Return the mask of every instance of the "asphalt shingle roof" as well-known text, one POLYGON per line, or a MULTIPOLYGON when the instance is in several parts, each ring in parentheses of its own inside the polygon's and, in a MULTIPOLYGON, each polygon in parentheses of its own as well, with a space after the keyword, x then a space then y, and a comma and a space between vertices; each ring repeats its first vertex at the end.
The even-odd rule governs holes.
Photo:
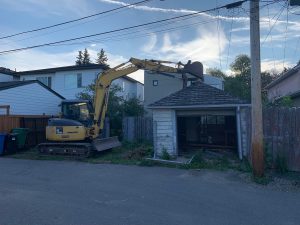
POLYGON ((213 105, 223 105, 248 104, 249 102, 240 99, 232 96, 224 91, 211 86, 201 82, 197 82, 188 87, 181 90, 161 99, 158 101, 149 105, 149 107, 163 107, 170 108, 168 107, 189 106, 213 105))

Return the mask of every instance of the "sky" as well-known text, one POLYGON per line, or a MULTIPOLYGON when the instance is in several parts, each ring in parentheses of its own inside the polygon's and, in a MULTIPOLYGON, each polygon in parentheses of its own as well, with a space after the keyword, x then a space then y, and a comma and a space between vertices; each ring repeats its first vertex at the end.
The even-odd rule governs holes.
MULTIPOLYGON (((186 63, 189 60, 202 62, 205 68, 218 68, 230 75, 230 65, 238 54, 250 54, 249 2, 245 2, 240 8, 215 10, 190 17, 116 33, 108 34, 68 43, 44 47, 8 54, 0 54, 0 67, 5 67, 19 71, 48 68, 62 66, 73 65, 79 50, 87 48, 94 61, 98 52, 102 47, 107 54, 111 67, 127 61, 131 57, 143 59, 155 59, 186 63)), ((151 0, 138 6, 124 9, 55 28, 9 38, 0 39, 0 51, 2 51, 88 35, 136 25, 210 9, 230 3, 237 0, 213 0, 209 1, 193 0, 151 0)), ((20 0, 16 1, 8 0, 0 0, 1 5, 0 14, 0 37, 28 30, 51 25, 119 7, 140 0, 20 0)), ((293 67, 300 60, 300 7, 288 7, 285 0, 260 0, 261 58, 262 71, 280 71, 285 67, 293 67)), ((138 72, 130 76, 138 80, 143 81, 142 73, 138 72)))

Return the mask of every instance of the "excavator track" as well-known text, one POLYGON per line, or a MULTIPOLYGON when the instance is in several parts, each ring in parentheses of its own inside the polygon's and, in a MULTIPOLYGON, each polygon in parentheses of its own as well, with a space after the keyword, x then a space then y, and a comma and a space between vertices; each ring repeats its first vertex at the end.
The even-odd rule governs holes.
POLYGON ((47 155, 61 155, 73 157, 78 158, 85 158, 91 156, 91 154, 95 151, 99 151, 97 152, 108 150, 117 147, 121 146, 121 144, 116 136, 115 137, 103 138, 98 138, 94 139, 91 143, 85 142, 54 142, 42 143, 38 145, 38 149, 40 153, 40 154, 47 155))
POLYGON ((86 158, 90 156, 92 152, 93 148, 91 143, 82 143, 70 142, 66 143, 54 142, 51 142, 47 143, 42 143, 38 145, 38 149, 41 155, 60 155, 69 156, 77 158, 86 158))

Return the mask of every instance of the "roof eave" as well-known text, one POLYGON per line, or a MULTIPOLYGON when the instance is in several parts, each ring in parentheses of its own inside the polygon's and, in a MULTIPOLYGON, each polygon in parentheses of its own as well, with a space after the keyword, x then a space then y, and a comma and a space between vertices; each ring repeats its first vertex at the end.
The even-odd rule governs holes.
POLYGON ((300 67, 298 66, 297 66, 293 68, 288 71, 284 74, 277 78, 277 79, 273 81, 265 87, 265 89, 269 89, 273 87, 282 81, 295 74, 300 71, 300 67))
POLYGON ((189 109, 206 108, 234 108, 239 106, 250 107, 251 107, 251 104, 215 104, 213 105, 193 105, 183 106, 185 105, 177 106, 149 106, 146 108, 153 109, 189 109))

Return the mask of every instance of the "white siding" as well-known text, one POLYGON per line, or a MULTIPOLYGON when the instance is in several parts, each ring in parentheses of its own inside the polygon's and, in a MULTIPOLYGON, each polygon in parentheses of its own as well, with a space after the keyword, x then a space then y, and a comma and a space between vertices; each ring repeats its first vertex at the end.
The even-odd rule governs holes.
POLYGON ((144 85, 138 82, 136 84, 137 91, 136 95, 138 96, 136 97, 140 99, 140 101, 144 101, 144 85))
MULTIPOLYGON (((76 99, 76 95, 84 90, 84 86, 85 87, 93 83, 95 79, 102 71, 101 69, 91 69, 87 70, 82 70, 66 71, 46 74, 30 75, 24 75, 20 77, 20 80, 35 80, 39 77, 51 77, 52 81, 51 88, 58 93, 67 99, 76 99), (68 87, 65 83, 65 76, 70 75, 77 75, 78 73, 82 73, 82 88, 72 88, 68 87)), ((119 94, 126 98, 135 97, 139 97, 137 94, 137 82, 132 82, 124 78, 120 78, 112 82, 114 83, 112 84, 119 85, 121 88, 124 87, 124 90, 119 94)), ((142 99, 143 97, 143 89, 141 91, 139 88, 139 95, 142 91, 142 99)))
POLYGON ((136 86, 136 82, 132 82, 128 80, 123 78, 121 78, 114 80, 112 83, 112 85, 117 85, 122 89, 121 93, 118 94, 122 95, 125 99, 133 98, 131 97, 137 97, 136 86))
MULTIPOLYGON (((0 105, 10 105, 10 113, 14 115, 58 115, 60 109, 59 105, 62 99, 37 83, 32 83, 34 84, 29 84, 13 88, 2 90, 0 92, 0 105)), ((0 114, 5 114, 5 110, 1 110, 0 114)))
POLYGON ((7 82, 15 80, 13 78, 13 76, 5 74, 0 73, 0 82, 7 82))
POLYGON ((175 110, 167 110, 169 109, 163 110, 162 110, 157 109, 153 110, 153 115, 154 127, 153 126, 154 133, 154 149, 156 156, 160 156, 165 149, 171 156, 176 157, 177 155, 177 144, 176 117, 175 110))

